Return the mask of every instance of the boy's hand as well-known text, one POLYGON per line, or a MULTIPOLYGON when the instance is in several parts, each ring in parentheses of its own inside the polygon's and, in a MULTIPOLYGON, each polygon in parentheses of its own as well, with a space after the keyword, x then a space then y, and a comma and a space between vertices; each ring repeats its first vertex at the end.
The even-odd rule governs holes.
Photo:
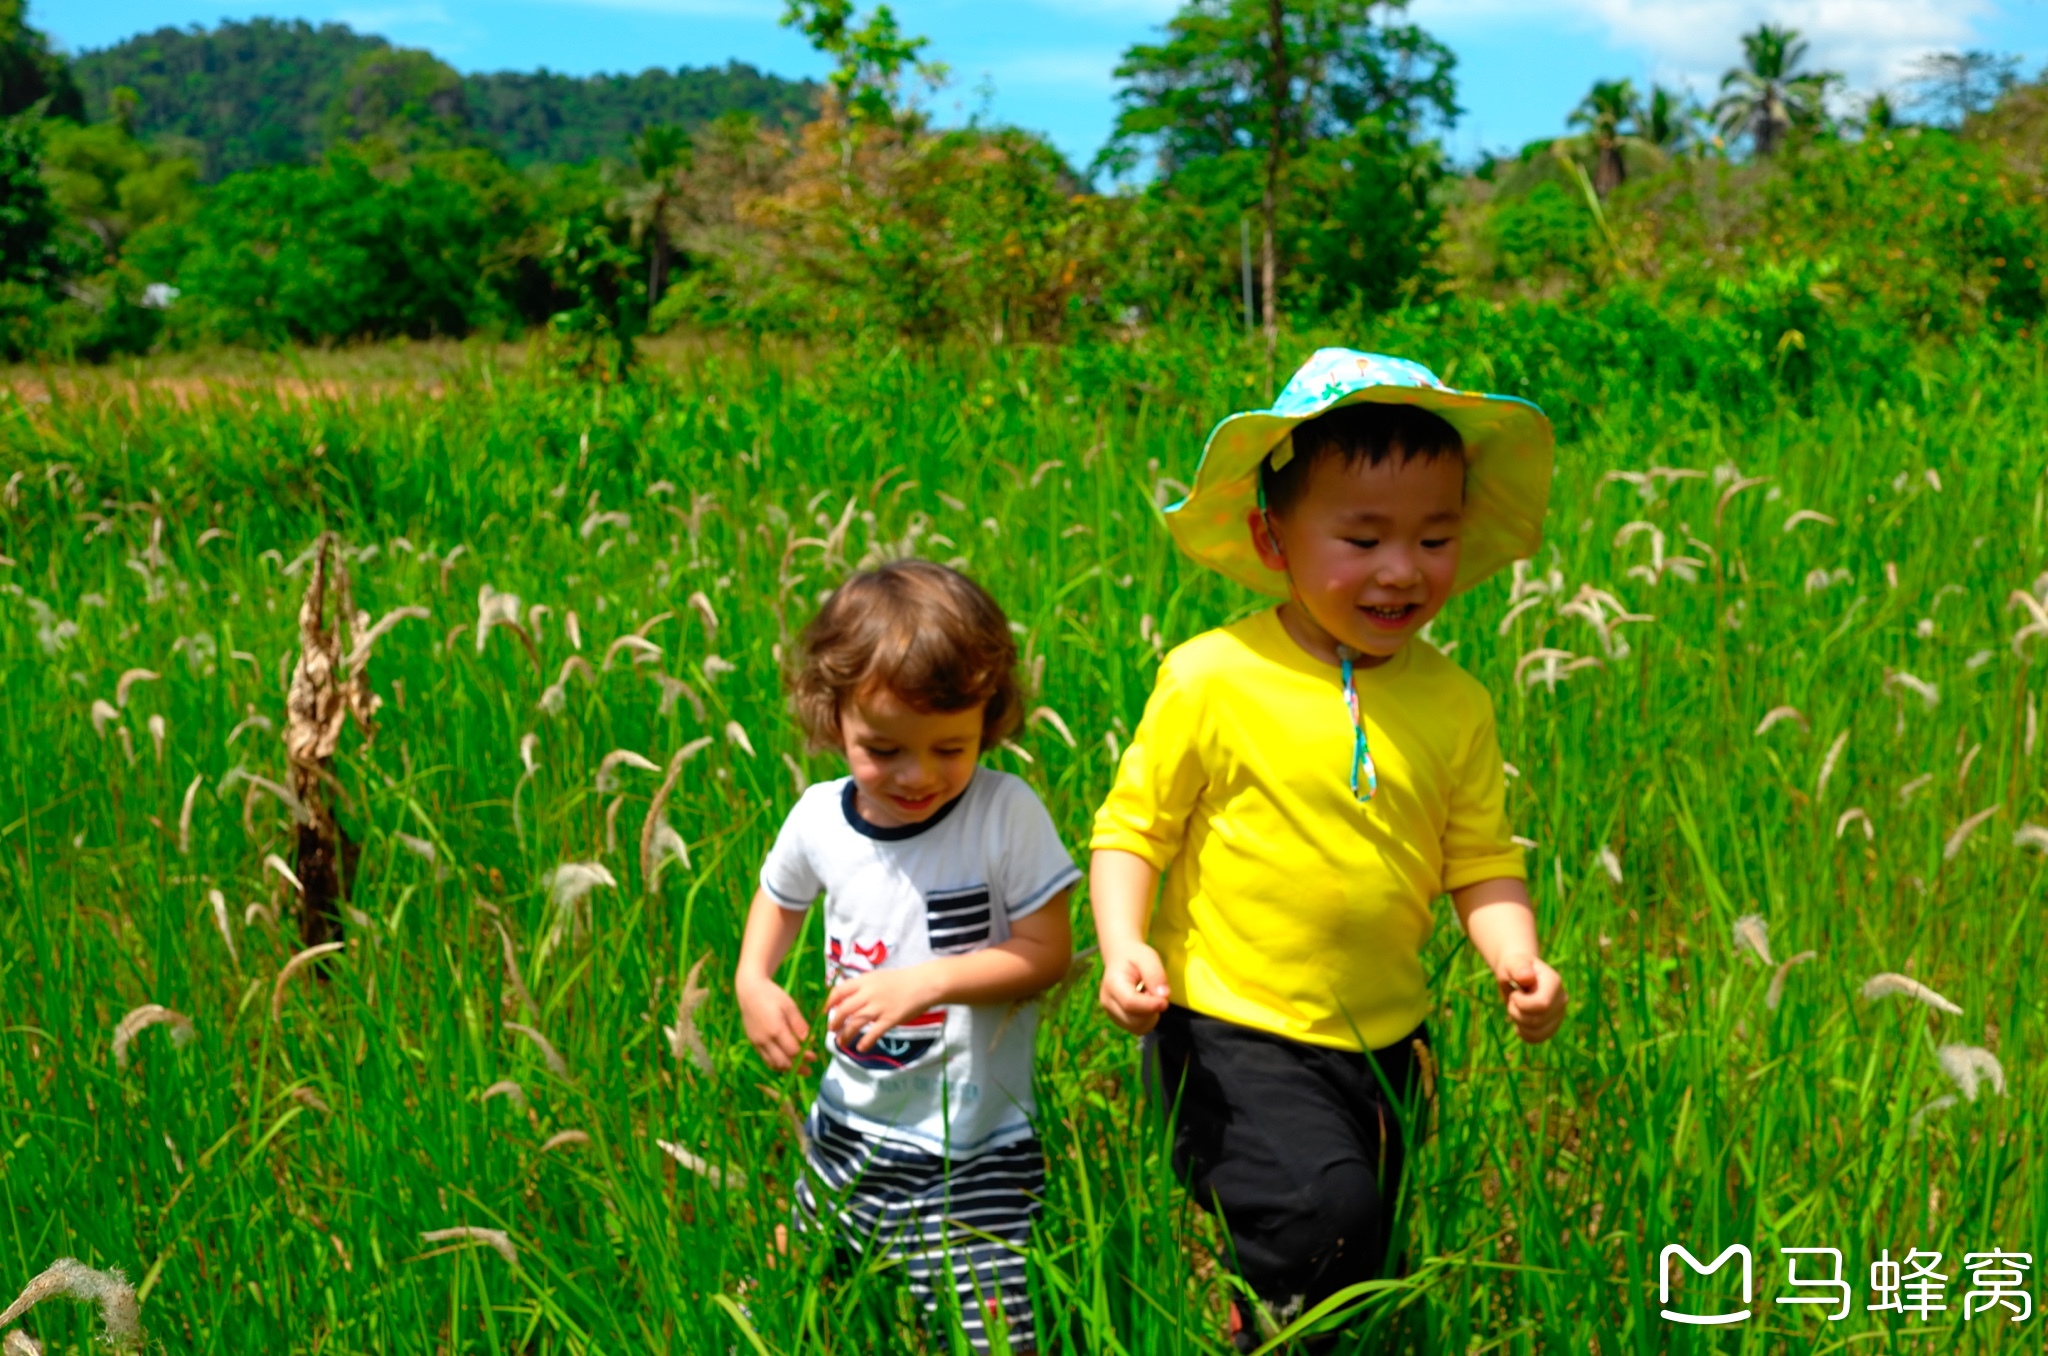
POLYGON ((929 963, 862 973, 835 984, 828 997, 829 1027, 842 1049, 865 1052, 893 1027, 934 1007, 942 996, 929 963))
POLYGON ((1104 951, 1104 973, 1099 996, 1101 1005, 1116 1025, 1135 1035, 1143 1035, 1152 1030, 1167 1007, 1170 994, 1163 966, 1157 953, 1151 946, 1140 943, 1111 954, 1104 951))
POLYGON ((766 1064, 778 1072, 787 1071, 800 1059, 807 1074, 816 1057, 816 1050, 806 1046, 810 1031, 799 1007, 783 988, 771 980, 759 979, 736 985, 736 995, 747 1037, 766 1064))
POLYGON ((1561 978, 1556 971, 1540 958, 1526 953, 1504 955, 1494 972, 1509 1016, 1524 1043, 1536 1044, 1547 1040, 1559 1029, 1566 1014, 1567 998, 1561 978))

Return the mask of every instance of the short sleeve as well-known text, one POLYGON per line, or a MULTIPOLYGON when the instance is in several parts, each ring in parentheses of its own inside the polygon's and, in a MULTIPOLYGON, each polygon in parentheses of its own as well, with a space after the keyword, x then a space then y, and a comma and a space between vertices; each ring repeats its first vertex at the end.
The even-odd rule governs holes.
POLYGON ((1116 780, 1094 820, 1091 849, 1126 851, 1148 862, 1157 871, 1164 872, 1179 854, 1189 818, 1208 779, 1198 751, 1200 704, 1195 693, 1180 679, 1171 653, 1162 665, 1137 730, 1119 762, 1116 780))
POLYGON ((1490 698, 1482 691, 1479 695, 1480 707, 1457 770, 1448 819, 1444 830, 1442 888, 1450 892, 1485 880, 1501 878, 1526 879, 1527 870, 1522 849, 1514 842, 1504 806, 1505 794, 1504 762, 1490 698))
POLYGON ((807 848, 807 835, 804 828, 816 788, 802 796, 787 816, 760 872, 760 886, 783 908, 806 911, 822 891, 823 886, 807 848))
POLYGON ((1027 783, 1014 778, 1008 780, 1000 809, 999 857, 991 866, 991 876, 1000 891, 1008 917, 1014 920, 1036 911, 1063 889, 1075 884, 1082 876, 1058 833, 1048 811, 1027 783))

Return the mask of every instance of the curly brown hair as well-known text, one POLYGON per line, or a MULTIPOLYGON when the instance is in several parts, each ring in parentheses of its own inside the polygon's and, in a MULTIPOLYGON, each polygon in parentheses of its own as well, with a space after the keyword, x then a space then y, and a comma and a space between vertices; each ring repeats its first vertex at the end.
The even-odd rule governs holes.
POLYGON ((1016 647, 1006 615, 985 589, 955 570, 926 560, 904 559, 855 574, 834 591, 802 633, 786 678, 793 711, 814 750, 838 746, 842 704, 861 692, 881 687, 920 711, 953 712, 985 703, 982 748, 992 748, 1019 728, 1022 718, 1016 647))

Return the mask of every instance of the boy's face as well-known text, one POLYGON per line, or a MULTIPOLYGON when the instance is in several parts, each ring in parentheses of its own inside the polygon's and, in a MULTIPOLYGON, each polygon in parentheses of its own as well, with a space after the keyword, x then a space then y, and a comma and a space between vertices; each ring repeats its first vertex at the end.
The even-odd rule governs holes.
POLYGON ((899 827, 923 822, 961 794, 970 782, 980 753, 985 704, 950 712, 922 712, 886 689, 868 689, 843 704, 839 714, 840 733, 848 766, 857 788, 857 801, 864 817, 879 827, 899 827))
POLYGON ((1465 468, 1461 457, 1408 458, 1400 450, 1377 465, 1351 464, 1339 455, 1320 458, 1311 468, 1303 496, 1282 516, 1253 510, 1249 524, 1262 562, 1289 575, 1294 596, 1282 613, 1297 641, 1327 662, 1337 663, 1336 645, 1347 645, 1372 663, 1391 657, 1438 613, 1449 595, 1458 569, 1465 468))

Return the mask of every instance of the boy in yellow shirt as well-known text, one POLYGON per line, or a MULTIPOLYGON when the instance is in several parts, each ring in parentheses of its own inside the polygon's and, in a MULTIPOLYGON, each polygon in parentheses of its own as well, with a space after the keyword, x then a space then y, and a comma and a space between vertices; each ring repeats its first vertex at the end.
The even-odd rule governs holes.
POLYGON ((1294 375, 1271 409, 1230 416, 1211 435, 1191 495, 1167 514, 1174 537, 1193 558, 1283 602, 1195 638, 1165 656, 1152 695, 1094 827, 1091 893, 1105 971, 1100 1002, 1121 1028, 1144 1036, 1147 1069, 1176 1107, 1174 1165, 1198 1202, 1222 1216, 1242 1279, 1266 1311, 1259 1323, 1234 1300, 1230 1328, 1240 1350, 1339 1289, 1377 1276, 1385 1264, 1402 1165, 1401 1109, 1415 1093, 1431 1000, 1419 955, 1432 929, 1431 902, 1446 891, 1525 1042, 1548 1040, 1567 1005, 1559 975, 1541 959, 1521 854, 1504 813, 1503 764, 1488 692, 1418 634, 1453 595, 1537 548, 1551 474, 1552 430, 1539 408, 1521 400, 1453 391, 1412 361, 1325 348, 1294 375))

